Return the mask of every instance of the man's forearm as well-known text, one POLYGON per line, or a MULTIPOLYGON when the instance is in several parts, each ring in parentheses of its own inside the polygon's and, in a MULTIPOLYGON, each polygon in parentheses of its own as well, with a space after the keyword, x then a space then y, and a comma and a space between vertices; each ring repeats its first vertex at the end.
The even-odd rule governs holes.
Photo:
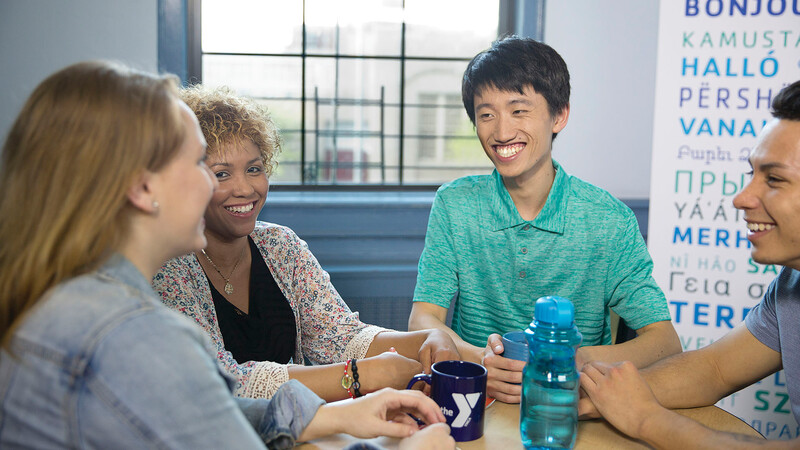
POLYGON ((728 394, 727 389, 718 383, 719 379, 718 371, 713 362, 703 357, 699 350, 674 355, 659 361, 641 371, 642 376, 648 383, 659 402, 665 407, 670 409, 695 407, 712 405, 728 394))
POLYGON ((703 348, 686 352, 663 359, 646 368, 642 374, 663 406, 670 408, 681 408, 712 405, 722 398, 773 373, 781 368, 781 355, 760 342, 748 331, 746 326, 742 323, 718 340, 703 348))
POLYGON ((750 436, 713 430, 693 420, 683 416, 675 412, 664 409, 662 413, 648 417, 638 437, 657 449, 666 449, 679 448, 685 450, 715 448, 738 449, 749 449, 755 447, 780 449, 797 448, 797 441, 771 441, 755 436, 750 436))
POLYGON ((671 323, 666 321, 655 323, 642 328, 639 335, 632 340, 619 344, 613 345, 582 347, 578 353, 578 360, 582 363, 593 361, 613 362, 630 361, 638 368, 643 368, 661 359, 681 352, 681 346, 680 341, 671 323))
POLYGON ((392 347, 400 354, 408 358, 414 359, 418 359, 418 354, 420 347, 427 337, 429 333, 425 330, 402 332, 392 331, 385 331, 376 335, 370 345, 366 357, 375 356, 388 350, 392 347))

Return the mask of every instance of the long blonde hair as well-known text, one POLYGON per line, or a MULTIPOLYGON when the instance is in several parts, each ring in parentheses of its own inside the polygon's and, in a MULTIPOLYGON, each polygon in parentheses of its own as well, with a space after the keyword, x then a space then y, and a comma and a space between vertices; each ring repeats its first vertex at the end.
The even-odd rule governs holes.
POLYGON ((0 173, 0 336, 5 347, 24 313, 33 307, 46 291, 60 282, 95 269, 120 245, 128 232, 128 222, 132 210, 125 193, 142 170, 158 171, 176 153, 186 134, 178 103, 177 79, 173 76, 159 76, 137 71, 115 63, 96 61, 74 64, 50 76, 35 89, 12 126, 3 149, 0 173))

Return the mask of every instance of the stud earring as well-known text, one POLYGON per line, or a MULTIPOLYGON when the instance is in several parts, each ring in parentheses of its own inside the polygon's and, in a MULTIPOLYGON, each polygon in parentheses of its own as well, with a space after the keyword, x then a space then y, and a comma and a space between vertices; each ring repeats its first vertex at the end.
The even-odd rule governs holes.
POLYGON ((152 203, 152 207, 156 210, 158 210, 160 205, 159 204, 157 201, 153 201, 152 203))

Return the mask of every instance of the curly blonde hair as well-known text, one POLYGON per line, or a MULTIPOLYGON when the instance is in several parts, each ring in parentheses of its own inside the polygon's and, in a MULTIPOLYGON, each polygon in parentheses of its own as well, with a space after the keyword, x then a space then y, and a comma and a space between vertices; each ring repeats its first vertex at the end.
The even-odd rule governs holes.
POLYGON ((239 147, 245 139, 252 141, 260 151, 267 176, 271 175, 277 164, 276 158, 281 149, 281 139, 278 129, 267 108, 251 99, 237 95, 231 88, 225 86, 213 88, 202 85, 195 85, 181 89, 180 97, 196 115, 208 146, 207 153, 220 156, 223 146, 231 144, 239 147))

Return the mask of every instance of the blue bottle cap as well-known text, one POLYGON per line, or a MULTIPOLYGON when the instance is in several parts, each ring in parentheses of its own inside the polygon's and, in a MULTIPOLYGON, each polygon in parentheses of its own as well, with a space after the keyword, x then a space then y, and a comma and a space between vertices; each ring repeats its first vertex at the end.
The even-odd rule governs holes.
POLYGON ((534 319, 536 321, 556 326, 558 328, 569 328, 573 326, 574 318, 574 307, 570 300, 556 296, 546 296, 538 299, 535 304, 534 319))

